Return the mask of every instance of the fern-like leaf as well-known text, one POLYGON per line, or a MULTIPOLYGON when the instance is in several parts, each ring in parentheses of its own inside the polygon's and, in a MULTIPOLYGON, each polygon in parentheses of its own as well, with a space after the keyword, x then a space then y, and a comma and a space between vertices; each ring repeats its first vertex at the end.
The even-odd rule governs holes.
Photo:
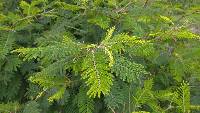
POLYGON ((140 106, 145 104, 149 106, 154 112, 159 113, 163 113, 164 111, 160 106, 158 103, 158 100, 154 94, 153 90, 152 92, 153 83, 153 79, 149 79, 151 80, 145 80, 144 85, 144 87, 143 88, 139 88, 136 93, 133 97, 134 97, 134 100, 135 106, 140 107, 140 106))
POLYGON ((57 76, 41 75, 37 75, 35 76, 31 76, 30 79, 31 82, 39 84, 42 88, 43 86, 43 92, 41 92, 40 93, 36 98, 37 98, 41 97, 44 91, 48 90, 49 89, 56 88, 57 91, 48 98, 49 102, 53 102, 53 100, 60 100, 63 96, 65 92, 66 88, 66 87, 70 85, 70 83, 69 79, 68 79, 63 76, 57 76))
POLYGON ((30 101, 25 105, 25 109, 24 107, 23 113, 40 113, 41 111, 39 108, 39 104, 35 101, 30 101))
POLYGON ((86 89, 88 88, 85 88, 81 87, 78 94, 77 93, 77 97, 76 97, 79 110, 79 113, 93 113, 94 109, 94 103, 93 99, 89 98, 87 95, 87 90, 86 89))
POLYGON ((91 51, 86 57, 83 62, 83 69, 82 78, 86 80, 86 82, 90 89, 89 90, 87 93, 90 97, 95 97, 97 95, 99 98, 102 92, 105 95, 109 93, 112 84, 113 78, 111 73, 109 73, 110 67, 109 69, 109 64, 108 57, 105 56, 107 56, 103 50, 98 48, 96 49, 91 51))
POLYGON ((48 62, 48 61, 51 62, 60 59, 66 58, 66 57, 75 55, 79 54, 81 50, 80 45, 74 42, 69 38, 64 36, 63 41, 61 42, 53 42, 51 45, 43 47, 31 48, 20 48, 13 51, 19 53, 19 55, 24 57, 24 60, 39 59, 43 59, 43 61, 48 62))
POLYGON ((176 93, 175 103, 179 105, 177 106, 180 106, 180 111, 184 113, 189 112, 190 112, 190 91, 189 84, 184 82, 183 82, 180 87, 179 87, 175 93, 176 93))
POLYGON ((155 49, 153 43, 152 43, 148 41, 141 41, 139 42, 134 44, 129 47, 126 48, 128 53, 132 56, 136 56, 147 57, 155 54, 154 51, 155 53, 155 49))
POLYGON ((115 83, 114 81, 110 94, 104 97, 106 98, 104 100, 108 107, 112 108, 113 109, 117 109, 118 107, 118 109, 126 102, 127 98, 128 86, 125 84, 120 84, 123 82, 117 81, 115 83))
POLYGON ((112 68, 112 72, 116 73, 116 77, 117 76, 124 81, 130 82, 134 81, 140 77, 141 76, 147 74, 147 73, 143 65, 135 63, 136 62, 132 62, 125 58, 121 57, 118 57, 117 56, 116 61, 112 68))
POLYGON ((15 40, 13 36, 15 35, 13 33, 9 33, 8 36, 4 36, 4 35, 0 37, 0 59, 4 59, 8 53, 9 53, 12 48, 13 44, 15 40))

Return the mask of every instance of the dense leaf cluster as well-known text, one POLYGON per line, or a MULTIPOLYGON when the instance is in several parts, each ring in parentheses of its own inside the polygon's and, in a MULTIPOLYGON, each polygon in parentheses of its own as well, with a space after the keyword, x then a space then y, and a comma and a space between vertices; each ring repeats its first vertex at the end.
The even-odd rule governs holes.
POLYGON ((0 0, 0 112, 3 113, 198 113, 200 109, 200 92, 199 88, 200 78, 200 34, 199 30, 200 12, 200 0, 0 0))

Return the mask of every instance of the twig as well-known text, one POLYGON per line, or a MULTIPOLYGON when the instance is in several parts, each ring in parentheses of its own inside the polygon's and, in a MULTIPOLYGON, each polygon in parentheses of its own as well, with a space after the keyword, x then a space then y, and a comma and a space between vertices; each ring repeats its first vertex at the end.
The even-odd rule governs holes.
POLYGON ((196 13, 200 13, 200 10, 197 10, 188 14, 182 15, 181 17, 176 20, 179 21, 186 17, 196 13))
POLYGON ((117 13, 124 12, 126 8, 127 7, 133 2, 131 1, 128 3, 123 7, 119 9, 116 9, 115 12, 117 13))
POLYGON ((112 109, 109 105, 109 110, 110 108, 112 112, 115 113, 116 113, 113 108, 112 109))
POLYGON ((146 8, 149 0, 146 0, 143 6, 145 8, 146 8))
POLYGON ((16 21, 14 24, 15 25, 19 22, 25 20, 36 17, 36 16, 40 16, 46 14, 53 12, 55 9, 51 9, 53 10, 49 10, 49 11, 38 14, 29 16, 27 16, 16 21))
POLYGON ((88 31, 83 30, 70 26, 64 26, 75 30, 86 33, 88 31))
POLYGON ((130 95, 131 91, 130 93, 131 87, 131 85, 129 85, 129 108, 128 106, 129 110, 129 113, 131 113, 131 98, 130 100, 131 93, 130 95))

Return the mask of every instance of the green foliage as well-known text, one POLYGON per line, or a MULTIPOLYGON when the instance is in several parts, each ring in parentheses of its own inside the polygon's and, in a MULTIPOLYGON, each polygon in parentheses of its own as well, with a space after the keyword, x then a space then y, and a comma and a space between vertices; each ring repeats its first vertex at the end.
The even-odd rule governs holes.
POLYGON ((81 87, 79 91, 79 94, 78 92, 76 99, 77 97, 77 102, 78 108, 80 113, 93 113, 94 109, 94 102, 91 98, 90 99, 87 95, 86 89, 85 91, 83 87, 81 87))
POLYGON ((74 11, 79 10, 82 8, 77 5, 68 4, 64 2, 57 1, 55 4, 58 4, 56 5, 61 6, 59 7, 65 10, 70 10, 74 11))
POLYGON ((40 113, 41 111, 39 108, 39 104, 35 101, 32 101, 28 102, 25 106, 24 111, 23 109, 23 113, 40 113))
MULTIPOLYGON (((146 104, 154 111, 152 112, 161 112, 161 113, 165 111, 159 106, 157 98, 155 98, 155 97, 152 90, 151 90, 153 86, 153 81, 151 78, 150 80, 146 80, 144 83, 144 88, 140 89, 138 89, 135 96, 134 95, 134 100, 136 107, 140 107, 141 105, 146 104)), ((165 94, 169 92, 166 92, 168 91, 164 92, 165 94)), ((166 94, 169 96, 170 96, 172 95, 166 94)))
POLYGON ((130 82, 137 81, 137 79, 138 79, 142 76, 146 74, 148 74, 145 70, 144 68, 145 67, 140 64, 138 64, 134 62, 132 62, 122 57, 118 57, 120 58, 116 58, 116 61, 112 68, 112 71, 116 73, 116 77, 117 76, 124 81, 130 82))
POLYGON ((198 113, 200 109, 198 100, 200 99, 199 83, 200 77, 200 69, 199 22, 199 7, 200 2, 196 0, 106 0, 22 0, 18 1, 14 0, 0 0, 0 104, 0 113, 12 113, 10 112, 20 113, 119 113, 198 113))
POLYGON ((27 3, 26 1, 22 1, 20 2, 20 6, 23 10, 23 14, 30 15, 35 15, 39 13, 40 11, 41 13, 41 9, 40 9, 37 7, 35 6, 45 1, 41 0, 35 0, 30 3, 32 4, 27 3))
POLYGON ((13 37, 14 34, 12 33, 7 36, 5 34, 1 36, 0 43, 1 47, 0 45, 0 58, 3 59, 4 59, 9 52, 11 49, 12 51, 12 47, 14 43, 15 39, 13 37))
POLYGON ((64 37, 63 41, 61 43, 57 42, 57 44, 55 41, 55 44, 50 46, 34 48, 22 48, 14 50, 14 52, 19 52, 24 58, 24 60, 29 60, 39 58, 43 59, 43 61, 50 61, 50 62, 57 59, 61 59, 66 57, 66 56, 78 54, 81 48, 77 48, 79 47, 79 45, 74 43, 69 39, 66 37, 64 37))
POLYGON ((15 112, 19 110, 20 108, 20 107, 19 103, 15 102, 11 103, 13 102, 8 102, 10 103, 2 104, 1 102, 0 107, 0 112, 6 113, 15 112))
POLYGON ((190 112, 190 89, 188 85, 190 84, 188 84, 183 82, 183 85, 182 83, 181 87, 178 88, 176 92, 176 95, 178 95, 176 99, 175 99, 177 104, 181 107, 181 109, 180 107, 181 112, 185 113, 183 112, 190 112))
POLYGON ((88 19, 88 22, 99 26, 103 29, 107 29, 109 26, 110 20, 111 19, 107 17, 107 16, 99 14, 98 16, 93 17, 90 19, 88 19))
POLYGON ((108 58, 102 50, 97 48, 96 50, 92 50, 90 51, 91 53, 87 55, 83 62, 83 69, 81 70, 85 71, 82 73, 82 78, 85 79, 86 79, 86 83, 88 84, 90 88, 87 94, 91 97, 95 97, 97 95, 99 98, 101 94, 101 92, 105 95, 109 94, 110 89, 112 84, 112 76, 114 76, 107 71, 109 71, 109 67, 108 62, 109 64, 108 58))
POLYGON ((123 87, 120 83, 119 85, 119 82, 114 82, 114 83, 111 90, 110 95, 106 96, 104 100, 108 107, 115 109, 118 108, 124 104, 125 101, 126 103, 127 97, 126 99, 127 95, 127 86, 126 84, 122 84, 124 85, 123 87))
POLYGON ((148 113, 150 112, 140 111, 138 112, 131 112, 134 113, 148 113))

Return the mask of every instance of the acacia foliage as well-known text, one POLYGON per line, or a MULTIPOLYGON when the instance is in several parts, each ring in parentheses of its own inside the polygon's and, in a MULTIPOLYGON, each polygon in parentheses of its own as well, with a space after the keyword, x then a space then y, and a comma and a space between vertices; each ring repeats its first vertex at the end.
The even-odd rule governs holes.
POLYGON ((197 0, 182 0, 178 1, 170 0, 73 0, 0 0, 0 104, 0 112, 5 113, 15 112, 24 113, 173 113, 197 113, 200 108, 199 98, 200 92, 198 87, 200 78, 199 63, 200 59, 199 34, 198 29, 199 22, 200 2, 197 0))

